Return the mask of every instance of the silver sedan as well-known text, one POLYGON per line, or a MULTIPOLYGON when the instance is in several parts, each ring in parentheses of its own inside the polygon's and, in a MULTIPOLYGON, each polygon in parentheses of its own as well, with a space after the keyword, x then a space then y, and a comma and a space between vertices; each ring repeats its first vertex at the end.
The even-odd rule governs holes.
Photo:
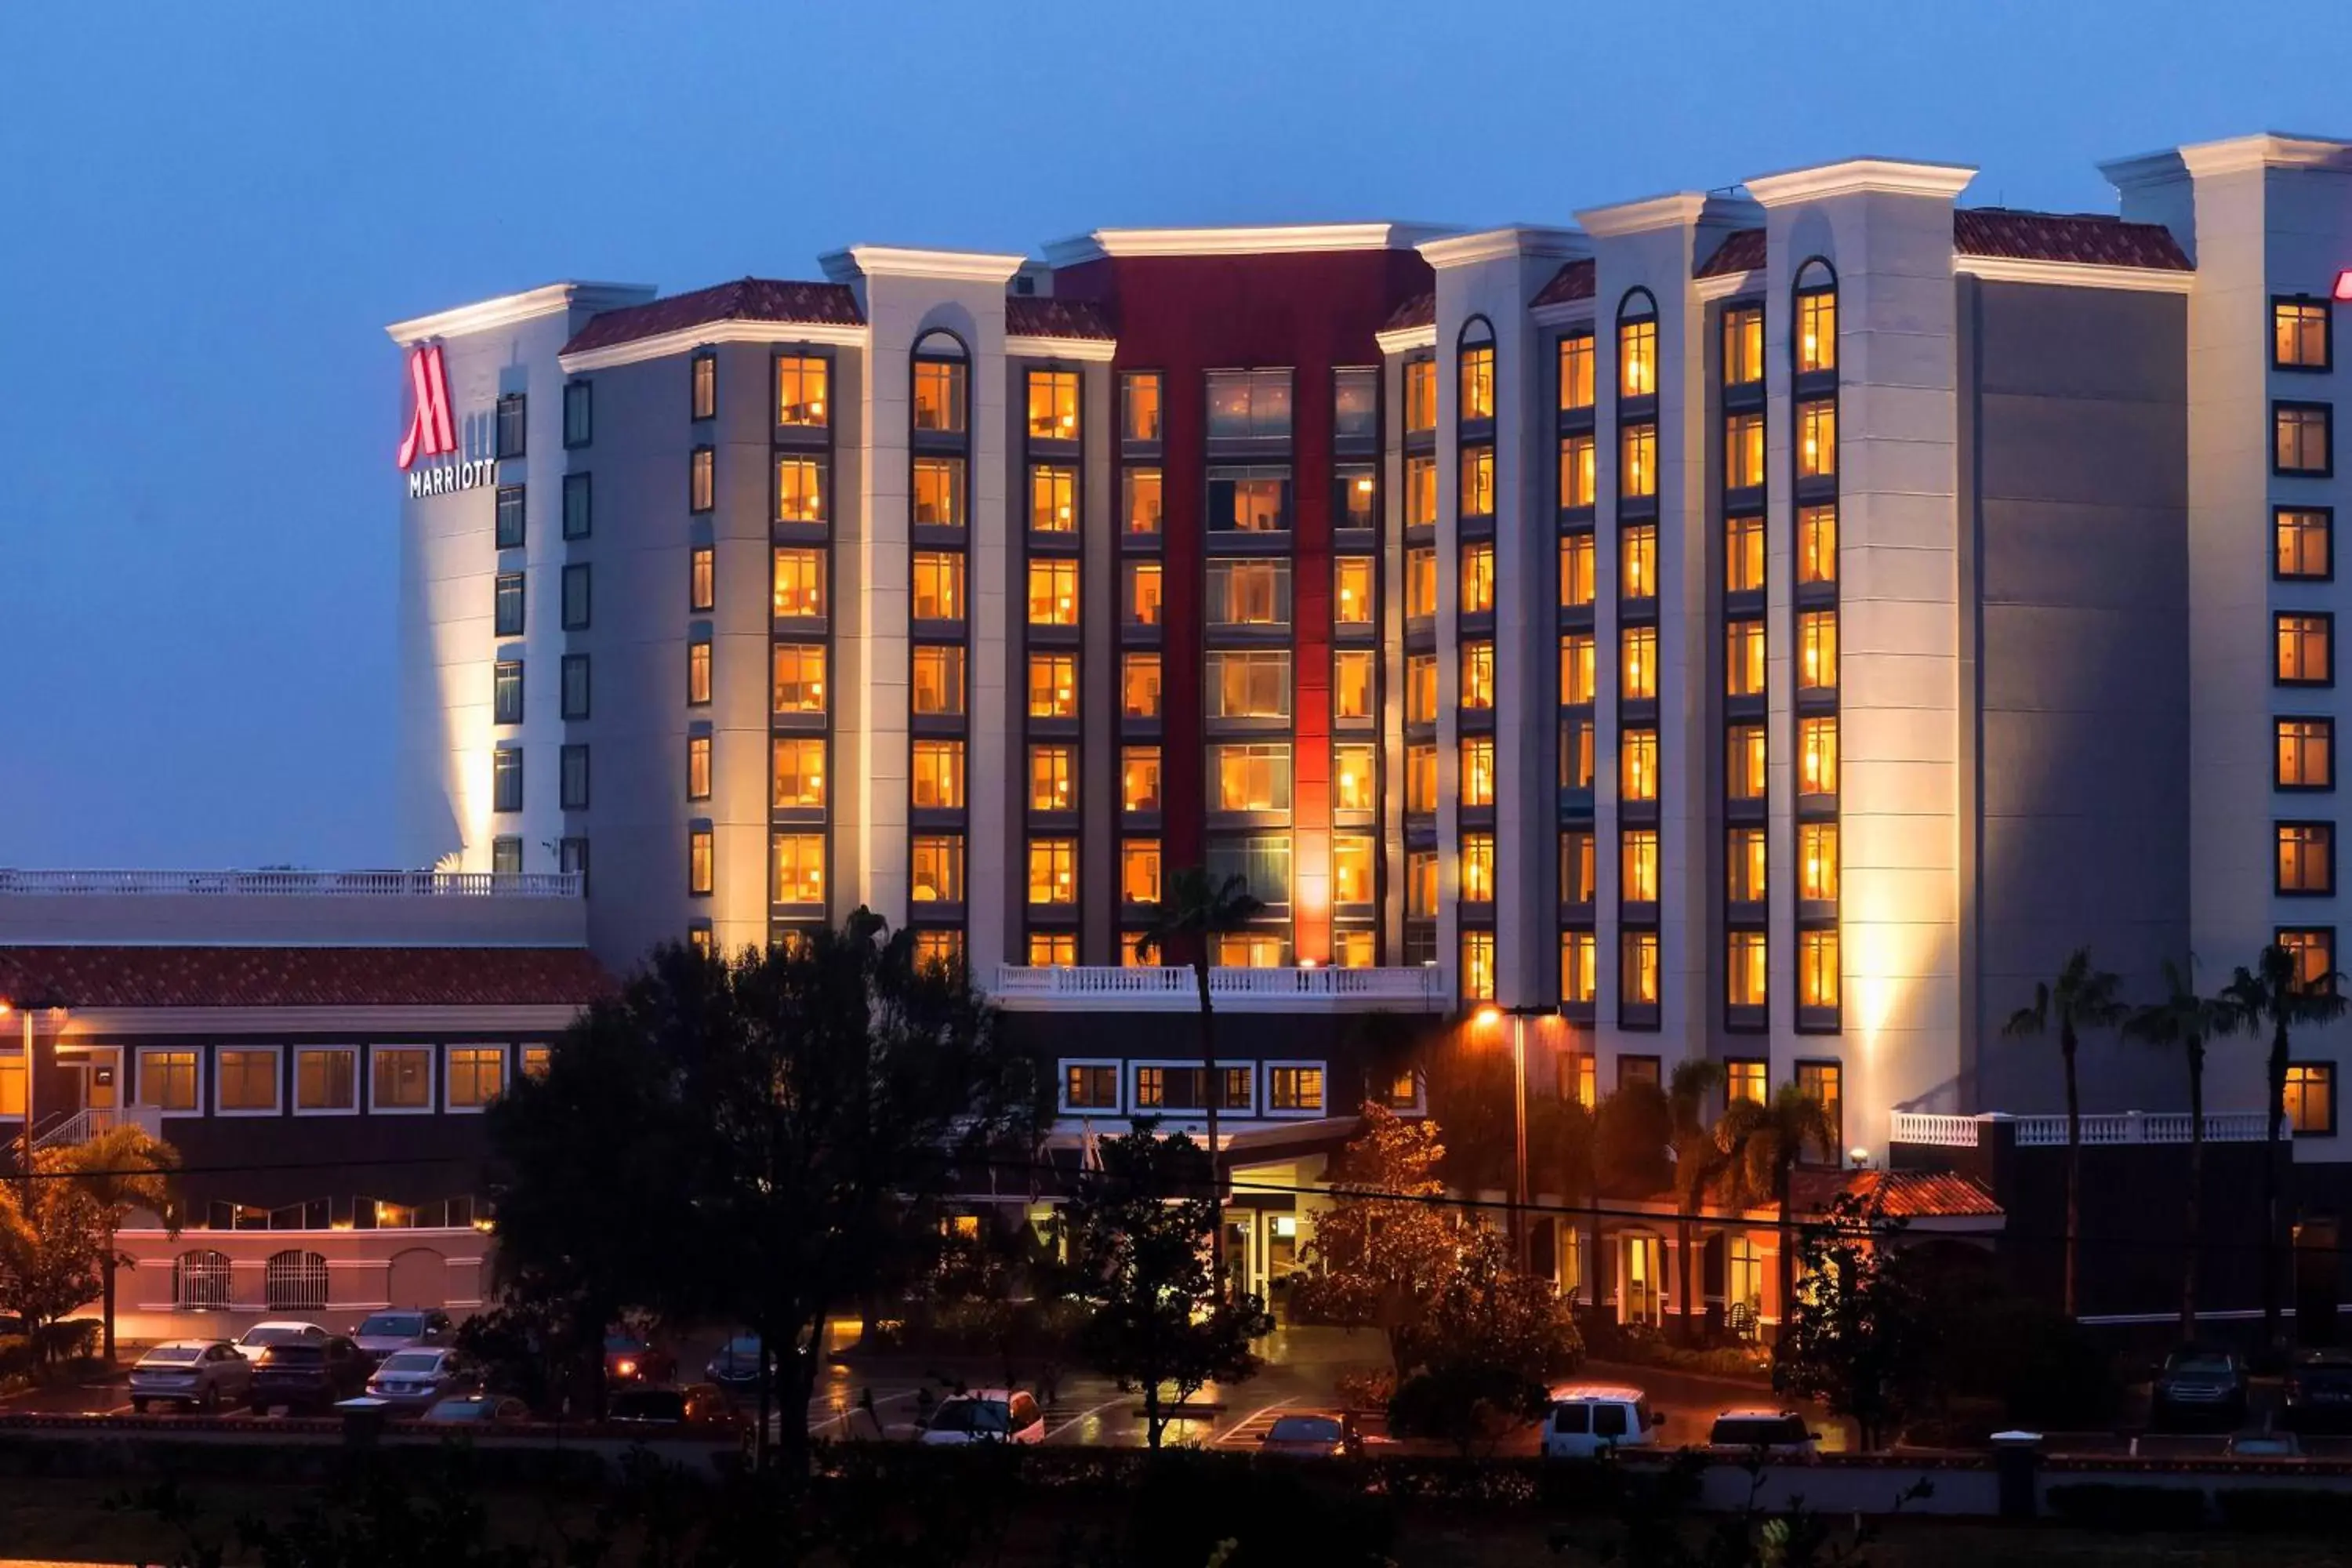
POLYGON ((158 1344, 140 1359, 129 1375, 131 1401, 133 1411, 143 1414, 155 1405, 167 1403, 210 1411, 245 1400, 253 1378, 253 1364, 231 1344, 224 1341, 185 1340, 158 1344))

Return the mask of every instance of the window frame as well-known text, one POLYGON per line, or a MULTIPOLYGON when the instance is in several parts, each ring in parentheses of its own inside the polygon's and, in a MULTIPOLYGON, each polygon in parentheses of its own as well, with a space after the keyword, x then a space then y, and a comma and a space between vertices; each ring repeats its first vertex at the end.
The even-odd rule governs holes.
POLYGON ((705 348, 695 352, 688 360, 688 423, 699 423, 714 419, 718 411, 718 369, 716 349, 705 348))
POLYGON ((1331 1095, 1332 1075, 1326 1061, 1318 1059, 1267 1058, 1258 1063, 1258 1076, 1262 1081, 1257 1114, 1269 1119, 1318 1119, 1327 1115, 1331 1095), (1320 1091, 1318 1103, 1311 1107, 1277 1108, 1275 1103, 1274 1075, 1278 1070, 1312 1070, 1318 1074, 1320 1091))
POLYGON ((585 721, 591 718, 593 710, 593 669, 590 654, 583 653, 565 653, 559 658, 559 718, 565 721, 585 721), (573 701, 575 671, 580 700, 575 708, 573 701))
POLYGON ((155 1046, 135 1047, 133 1054, 134 1078, 132 1105, 142 1109, 152 1109, 163 1118, 202 1118, 207 1113, 207 1051, 199 1046, 155 1046), (191 1058, 193 1079, 190 1103, 184 1108, 168 1108, 148 1098, 147 1091, 149 1058, 168 1056, 185 1056, 191 1058))
POLYGON ((2273 821, 2273 895, 2282 899, 2316 899, 2335 897, 2336 887, 2336 849, 2333 821, 2304 818, 2280 818, 2273 821), (2289 830, 2317 829, 2324 836, 2319 842, 2325 846, 2324 882, 2318 887, 2289 887, 2285 884, 2284 858, 2284 834, 2289 830))
POLYGON ((457 1041, 443 1043, 439 1063, 439 1102, 444 1115, 479 1115, 492 1103, 507 1092, 515 1077, 511 1044, 504 1042, 457 1041), (460 1051, 495 1051, 499 1064, 499 1082, 497 1093, 487 1099, 472 1104, 458 1104, 449 1091, 455 1078, 452 1068, 456 1054, 460 1051))
POLYGON ((494 496, 494 547, 499 550, 526 549, 528 540, 527 485, 523 483, 497 486, 494 496), (514 526, 510 534, 508 527, 510 500, 514 526))
POLYGON ((2272 508, 2271 581, 2284 583, 2326 583, 2335 580, 2334 524, 2336 509, 2331 505, 2300 505, 2274 504, 2272 508), (2278 546, 2282 523, 2289 514, 2315 514, 2319 518, 2325 537, 2325 563, 2318 573, 2286 573, 2281 569, 2278 546))
POLYGON ((289 1110, 294 1117, 354 1117, 362 1113, 366 1093, 363 1047, 356 1044, 296 1044, 291 1048, 293 1069, 289 1079, 289 1110), (352 1092, 348 1104, 338 1106, 305 1107, 301 1101, 301 1060, 306 1054, 341 1055, 350 1062, 352 1092))
POLYGON ((2292 1090, 2294 1075, 2298 1070, 2317 1074, 2326 1084, 2326 1119, 2324 1126, 2308 1128, 2294 1125, 2292 1110, 2288 1112, 2291 1138, 2332 1138, 2337 1134, 2338 1121, 2336 1062, 2313 1060, 2291 1060, 2288 1065, 2288 1088, 2292 1090))
POLYGON ((221 1118, 278 1117, 285 1113, 288 1099, 285 1079, 285 1047, 281 1044, 255 1044, 239 1041, 216 1043, 213 1047, 211 1115, 221 1118), (225 1103, 222 1093, 226 1075, 220 1071, 219 1055, 226 1051, 268 1055, 272 1063, 273 1100, 268 1108, 231 1108, 225 1103))
POLYGON ((1056 1058, 1056 1095, 1058 1114, 1083 1118, 1098 1115, 1116 1117, 1125 1112, 1129 1084, 1124 1058, 1056 1058), (1076 1106, 1068 1095, 1071 1068, 1107 1068, 1111 1072, 1113 1085, 1110 1106, 1076 1106))
POLYGON ((493 441, 494 458, 499 461, 524 458, 528 454, 528 406, 526 394, 520 392, 506 392, 498 395, 494 403, 493 420, 493 441), (508 447, 509 408, 513 411, 513 447, 508 447))
POLYGON ((2270 295, 2269 321, 2271 346, 2270 370, 2290 374, 2325 374, 2333 372, 2334 301, 2327 297, 2296 293, 2270 295), (2279 309, 2284 305, 2305 306, 2315 305, 2319 308, 2322 354, 2320 362, 2315 364, 2284 361, 2278 357, 2279 309))
POLYGON ((688 482, 688 510, 690 515, 708 514, 716 509, 716 453, 714 446, 705 443, 690 447, 688 482))
POLYGON ((2273 741, 2272 745, 2273 787, 2279 792, 2288 794, 2327 794, 2335 792, 2336 769, 2334 721, 2331 714, 2273 714, 2273 741), (2280 742, 2283 738, 2279 727, 2288 724, 2317 725, 2323 729, 2327 751, 2327 775, 2325 783, 2288 782, 2284 776, 2280 742))
POLYGON ((2273 668, 2272 684, 2275 689, 2332 689, 2336 683, 2335 639, 2334 635, 2336 617, 2331 611, 2304 609, 2300 610, 2273 610, 2273 615, 2272 660, 2273 668), (2288 676, 2281 674, 2278 641, 2283 623, 2291 618, 2317 620, 2324 627, 2326 646, 2326 670, 2321 676, 2288 676))
POLYGON ((428 1116, 437 1113, 439 1087, 438 1066, 440 1052, 436 1043, 390 1042, 384 1043, 370 1042, 365 1061, 365 1100, 367 1113, 372 1116, 428 1116), (389 1106, 379 1104, 377 1066, 378 1054, 395 1051, 422 1053, 425 1063, 425 1083, 422 1104, 414 1106, 389 1106))
POLYGON ((563 474, 561 480, 559 533, 563 541, 583 540, 593 536, 593 474, 586 469, 563 474), (578 527, 574 526, 574 496, 578 498, 577 512, 578 527))
POLYGON ((591 446, 593 438, 593 380, 585 377, 575 376, 567 379, 563 386, 562 404, 562 446, 566 450, 576 450, 591 446), (575 410, 580 416, 575 420, 575 410))
POLYGON ((560 629, 565 631, 591 630, 593 622, 593 578, 590 563, 574 562, 563 564, 561 571, 559 588, 560 629), (577 616, 575 619, 574 584, 578 584, 577 616))
POLYGON ((2323 400, 2286 398, 2273 398, 2270 403, 2270 472, 2273 478, 2313 479, 2328 479, 2335 477, 2333 404, 2323 400), (2281 415, 2290 412, 2318 415, 2323 447, 2323 461, 2318 468, 2291 468, 2282 465, 2279 437, 2281 415))
POLYGON ((586 742, 567 742, 561 745, 559 752, 559 810, 567 812, 589 810, 591 798, 590 748, 586 742), (575 795, 573 785, 579 785, 575 795))

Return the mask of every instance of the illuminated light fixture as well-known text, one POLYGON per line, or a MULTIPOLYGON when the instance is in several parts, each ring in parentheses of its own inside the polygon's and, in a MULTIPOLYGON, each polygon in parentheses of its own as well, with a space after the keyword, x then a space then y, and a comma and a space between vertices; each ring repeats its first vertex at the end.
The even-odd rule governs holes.
POLYGON ((1491 1027, 1499 1022, 1502 1015, 1499 1008, 1489 1002, 1479 1006, 1473 1015, 1473 1021, 1475 1026, 1482 1028, 1491 1027))
POLYGON ((1866 1147, 1858 1145, 1849 1150, 1848 1156, 1853 1164, 1858 1168, 1866 1166, 1870 1160, 1870 1150, 1866 1147))
POLYGON ((2347 268, 2338 272, 2333 289, 2333 298, 2339 301, 2352 301, 2352 268, 2347 268))
MULTIPOLYGON (((1375 487, 1375 481, 1370 476, 1359 477, 1356 482, 1356 489, 1362 494, 1370 494, 1375 487)), ((2345 287, 2343 280, 2339 279, 2339 291, 2345 287)), ((2352 278, 2352 272, 2347 272, 2345 278, 2352 278)))

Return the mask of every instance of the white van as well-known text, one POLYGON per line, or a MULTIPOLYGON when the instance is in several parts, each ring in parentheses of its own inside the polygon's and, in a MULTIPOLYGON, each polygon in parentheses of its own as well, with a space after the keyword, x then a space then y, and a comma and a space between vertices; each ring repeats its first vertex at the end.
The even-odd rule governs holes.
POLYGON ((1625 1385, 1572 1385, 1553 1390, 1551 1405, 1542 1431, 1542 1454, 1548 1459, 1590 1459, 1605 1448, 1654 1447, 1664 1418, 1653 1414, 1643 1391, 1625 1385))

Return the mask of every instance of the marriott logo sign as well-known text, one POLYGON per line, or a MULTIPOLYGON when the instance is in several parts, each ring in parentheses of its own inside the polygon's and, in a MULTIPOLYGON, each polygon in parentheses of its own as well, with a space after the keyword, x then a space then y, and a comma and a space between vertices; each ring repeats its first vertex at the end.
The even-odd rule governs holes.
POLYGON ((412 396, 412 416, 397 453, 398 466, 406 475, 410 499, 423 499, 494 484, 497 477, 497 459, 458 459, 442 348, 436 343, 412 348, 408 360, 412 396))

